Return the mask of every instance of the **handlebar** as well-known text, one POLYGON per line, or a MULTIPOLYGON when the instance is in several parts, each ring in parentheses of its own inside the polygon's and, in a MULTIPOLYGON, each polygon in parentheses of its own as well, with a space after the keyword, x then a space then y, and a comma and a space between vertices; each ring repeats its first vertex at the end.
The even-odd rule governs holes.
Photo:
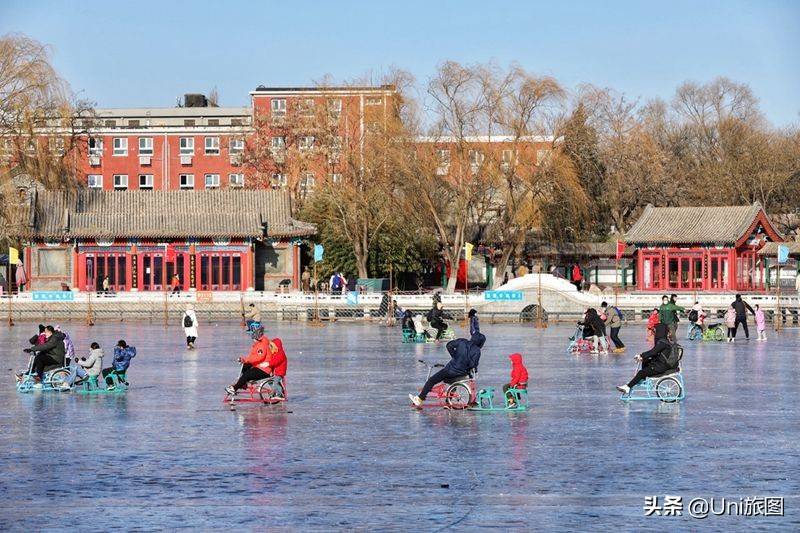
POLYGON ((446 365, 439 363, 431 364, 424 360, 420 359, 417 361, 431 368, 442 368, 446 365))

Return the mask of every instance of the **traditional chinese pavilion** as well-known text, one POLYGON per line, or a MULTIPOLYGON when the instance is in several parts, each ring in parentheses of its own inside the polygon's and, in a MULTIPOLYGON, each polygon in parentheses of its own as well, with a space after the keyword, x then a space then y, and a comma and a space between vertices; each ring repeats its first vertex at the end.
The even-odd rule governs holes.
POLYGON ((757 252, 768 242, 780 242, 784 240, 759 203, 748 206, 708 207, 655 207, 648 205, 639 219, 626 234, 626 242, 636 248, 637 289, 647 291, 693 291, 706 290, 761 291, 766 289, 767 260, 757 252))
POLYGON ((297 287, 299 282, 300 238, 314 234, 315 226, 291 219, 289 194, 279 190, 132 191, 81 190, 72 192, 35 190, 30 193, 29 231, 24 263, 29 270, 30 290, 52 290, 66 286, 83 291, 99 290, 106 275, 112 291, 161 291, 169 287, 174 274, 178 275, 181 289, 208 291, 239 290, 271 290, 280 284, 297 287))

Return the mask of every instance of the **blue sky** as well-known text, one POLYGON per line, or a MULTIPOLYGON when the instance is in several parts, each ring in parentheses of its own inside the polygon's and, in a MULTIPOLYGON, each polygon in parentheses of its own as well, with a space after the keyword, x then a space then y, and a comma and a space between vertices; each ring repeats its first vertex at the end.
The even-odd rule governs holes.
POLYGON ((301 85, 330 74, 336 79, 349 79, 396 65, 424 80, 441 61, 449 59, 470 63, 493 60, 504 66, 515 61, 531 71, 554 76, 570 89, 586 82, 617 89, 632 98, 670 97, 677 85, 686 80, 707 81, 720 74, 751 85, 767 117, 777 125, 800 124, 800 1, 759 1, 561 2, 413 1, 224 1, 75 1, 0 0, 0 33, 21 32, 53 46, 54 65, 80 94, 102 107, 173 106, 177 95, 218 87, 222 105, 247 105, 249 91, 258 85, 301 85))

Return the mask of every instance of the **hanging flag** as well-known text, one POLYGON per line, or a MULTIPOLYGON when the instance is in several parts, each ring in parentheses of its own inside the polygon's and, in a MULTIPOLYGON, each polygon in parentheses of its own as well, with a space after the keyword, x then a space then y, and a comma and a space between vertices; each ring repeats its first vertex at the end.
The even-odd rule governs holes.
POLYGON ((9 265, 15 265, 19 263, 19 252, 16 248, 10 247, 9 250, 9 265))
POLYGON ((465 260, 467 261, 471 261, 472 257, 472 253, 474 246, 473 244, 469 243, 465 243, 464 247, 465 249, 465 260))
POLYGON ((314 262, 318 262, 323 260, 324 248, 322 244, 315 244, 314 249, 314 262))
POLYGON ((616 241, 616 260, 619 261, 624 254, 626 248, 626 244, 622 241, 617 240, 619 241, 616 241))
POLYGON ((777 254, 778 263, 783 264, 787 263, 789 258, 789 250, 788 246, 783 244, 779 244, 777 254))
POLYGON ((173 244, 167 244, 166 247, 166 262, 175 262, 176 256, 176 254, 175 249, 173 244))

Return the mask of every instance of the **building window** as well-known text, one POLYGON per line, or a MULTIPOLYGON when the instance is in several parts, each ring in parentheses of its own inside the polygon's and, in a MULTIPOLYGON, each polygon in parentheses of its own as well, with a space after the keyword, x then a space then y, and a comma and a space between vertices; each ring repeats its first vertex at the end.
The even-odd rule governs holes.
POLYGON ((194 137, 181 137, 179 141, 180 145, 180 155, 194 155, 194 137))
POLYGON ((484 157, 483 153, 478 150, 469 150, 468 154, 470 163, 474 170, 483 163, 484 157))
POLYGON ((238 138, 231 138, 229 144, 229 152, 232 154, 238 154, 244 152, 245 143, 244 139, 238 138))
POLYGON ((113 182, 115 190, 124 190, 128 188, 128 175, 119 174, 115 174, 113 177, 113 182))
POLYGON ((504 170, 508 170, 512 166, 513 162, 513 150, 509 149, 503 149, 501 156, 501 168, 504 170))
POLYGON ((301 100, 299 108, 299 114, 304 117, 313 117, 315 109, 315 101, 309 98, 301 100))
POLYGON ((205 155, 219 155, 220 151, 220 146, 219 137, 205 137, 205 155))
POLYGON ((342 174, 340 173, 331 173, 330 176, 332 183, 337 184, 341 182, 342 178, 342 174))
POLYGON ((436 152, 438 163, 436 171, 437 175, 444 175, 448 174, 449 170, 450 160, 450 150, 446 149, 438 149, 436 152))
POLYGON ((205 188, 208 189, 219 188, 220 184, 220 178, 219 174, 205 174, 205 188))
POLYGON ((105 120, 104 123, 104 127, 109 128, 115 128, 116 126, 116 120, 105 120))
POLYGON ((315 139, 314 136, 301 136, 298 142, 298 146, 300 150, 305 151, 313 149, 315 139))
POLYGON ((103 139, 101 138, 89 137, 88 142, 89 156, 102 156, 103 150, 103 139))
POLYGON ((179 174, 180 188, 183 189, 194 189, 194 174, 179 174))
POLYGON ((90 188, 102 189, 103 185, 103 176, 95 174, 88 174, 87 177, 87 187, 90 188))
POLYGON ((139 155, 149 156, 153 156, 153 137, 139 137, 139 155))
POLYGON ((65 143, 64 138, 60 137, 50 138, 49 143, 52 152, 59 155, 64 155, 64 149, 65 143))
POLYGON ((342 99, 328 99, 328 110, 331 115, 337 117, 341 114, 342 108, 342 99))
POLYGON ((271 183, 272 188, 278 188, 285 187, 287 183, 286 176, 280 173, 275 173, 272 178, 271 183))
POLYGON ((136 119, 129 119, 128 122, 128 127, 131 128, 139 128, 140 126, 140 120, 136 119))
POLYGON ((370 106, 381 105, 382 103, 382 98, 380 97, 367 97, 365 100, 365 105, 370 106))
POLYGON ((229 174, 229 182, 231 187, 244 187, 244 174, 240 173, 229 174))
POLYGON ((242 126, 243 124, 243 123, 242 119, 231 119, 231 126, 242 126))
POLYGON ((271 99, 271 111, 273 116, 285 116, 287 107, 285 99, 271 99))
POLYGON ((113 138, 113 156, 127 156, 128 152, 128 138, 113 138))
POLYGON ((219 119, 208 119, 207 121, 207 125, 210 126, 219 126, 219 119))
POLYGON ((143 174, 139 176, 139 189, 153 189, 153 174, 143 174))
POLYGON ((539 149, 536 153, 536 160, 537 164, 547 163, 552 157, 552 149, 539 149))
POLYGON ((315 180, 313 172, 307 172, 302 178, 300 184, 301 193, 304 195, 310 194, 314 189, 315 185, 315 180))
POLYGON ((195 120, 193 119, 184 119, 184 126, 188 127, 192 127, 195 126, 195 120))

